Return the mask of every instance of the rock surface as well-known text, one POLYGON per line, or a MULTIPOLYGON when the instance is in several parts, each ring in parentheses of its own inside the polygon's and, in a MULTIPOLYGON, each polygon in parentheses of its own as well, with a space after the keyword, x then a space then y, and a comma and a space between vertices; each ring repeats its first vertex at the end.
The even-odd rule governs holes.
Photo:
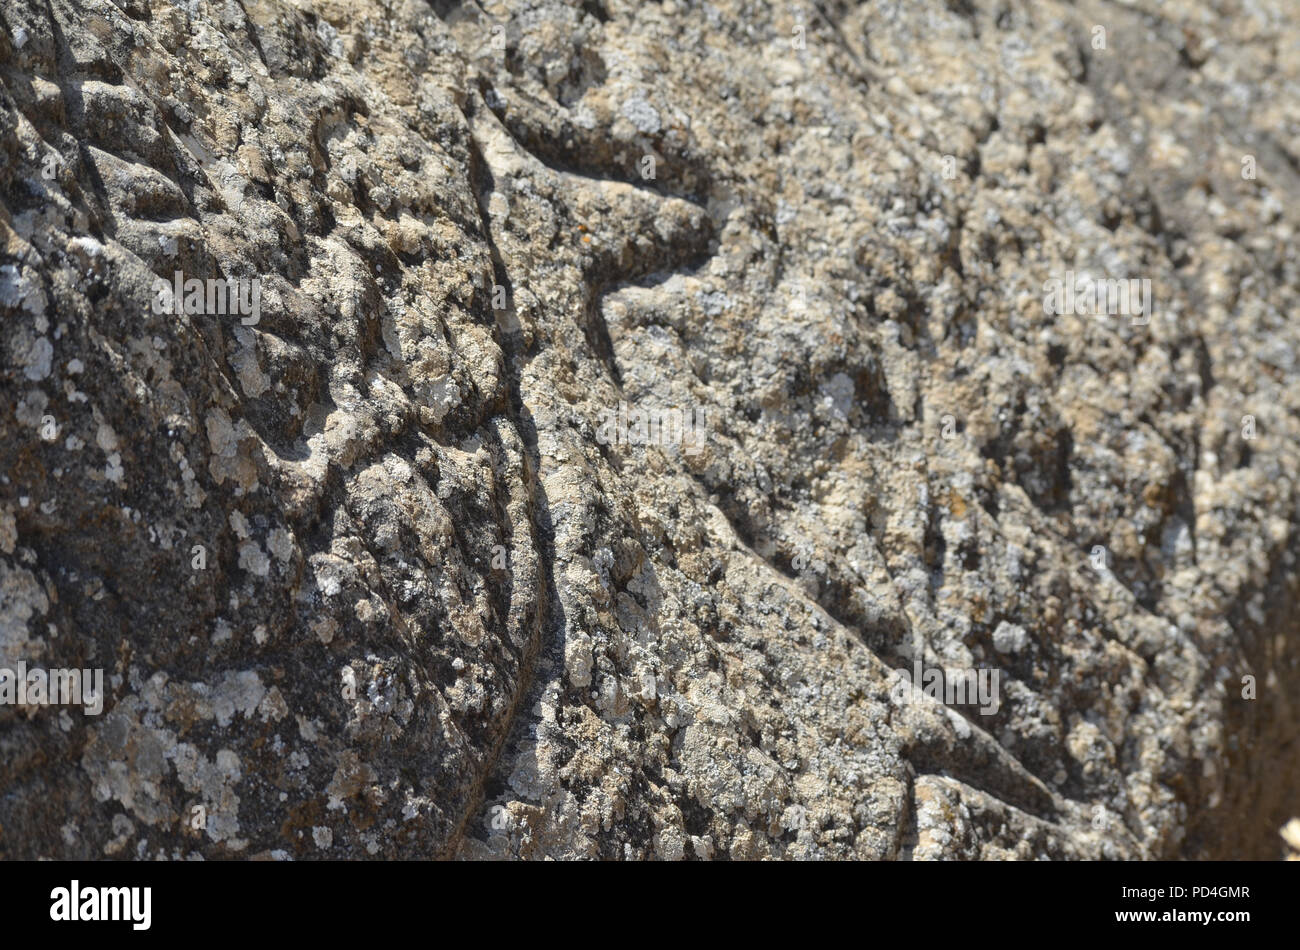
POLYGON ((1300 320, 1300 28, 1287 2, 964 2, 525 0, 5 0, 0 28, 0 664, 104 669, 104 711, 0 705, 0 857, 916 858, 1280 857, 1278 830, 1299 806, 1300 320), (1045 288, 1070 274, 1150 281, 1150 317, 1047 312, 1045 288), (158 313, 154 280, 258 280, 259 313, 158 313), (915 668, 995 671, 996 703, 944 703, 897 686, 915 668), (658 433, 636 425, 645 412, 669 413, 658 433))

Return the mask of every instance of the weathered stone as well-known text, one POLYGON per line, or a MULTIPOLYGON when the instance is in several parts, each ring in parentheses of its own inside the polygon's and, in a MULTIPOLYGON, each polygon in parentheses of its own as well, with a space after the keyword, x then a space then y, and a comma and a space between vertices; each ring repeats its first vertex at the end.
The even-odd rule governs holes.
POLYGON ((1277 830, 1300 808, 1295 696, 1300 688, 1300 423, 1297 82, 1300 27, 1280 0, 1227 12, 1207 3, 653 3, 625 0, 124 2, 6 0, 0 39, 0 664, 104 669, 104 711, 0 705, 0 857, 1042 858, 1280 857, 1277 830), (185 279, 257 282, 257 307, 162 306, 154 286, 185 279))

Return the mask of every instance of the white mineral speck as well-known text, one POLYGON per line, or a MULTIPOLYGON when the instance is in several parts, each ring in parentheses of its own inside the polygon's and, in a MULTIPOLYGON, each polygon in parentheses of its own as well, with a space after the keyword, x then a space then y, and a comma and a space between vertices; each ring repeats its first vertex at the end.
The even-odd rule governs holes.
POLYGON ((39 381, 47 378, 51 373, 53 353, 53 345, 47 337, 39 337, 32 343, 26 354, 24 374, 28 380, 39 381))
POLYGON ((658 112, 647 100, 641 97, 636 97, 623 101, 622 112, 641 133, 648 134, 657 133, 661 127, 661 120, 658 112))

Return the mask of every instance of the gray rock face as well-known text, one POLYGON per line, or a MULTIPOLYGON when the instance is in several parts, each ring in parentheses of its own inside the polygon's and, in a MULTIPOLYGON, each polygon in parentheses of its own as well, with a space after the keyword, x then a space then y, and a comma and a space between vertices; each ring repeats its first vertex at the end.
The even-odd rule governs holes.
POLYGON ((0 668, 103 669, 102 712, 29 700, 0 705, 0 857, 1036 858, 1279 857, 1278 828, 1297 810, 1300 551, 1300 264, 1294 248, 1300 193, 1300 30, 1286 3, 957 3, 309 0, 5 0, 0 42, 0 668))

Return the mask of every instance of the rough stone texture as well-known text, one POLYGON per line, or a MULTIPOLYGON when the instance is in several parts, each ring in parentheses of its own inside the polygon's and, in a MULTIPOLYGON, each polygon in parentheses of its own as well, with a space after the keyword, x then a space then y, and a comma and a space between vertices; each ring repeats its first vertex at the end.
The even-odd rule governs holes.
POLYGON ((1038 858, 1281 857, 1278 830, 1296 810, 1300 512, 1300 259, 1300 25, 1284 0, 1193 2, 597 0, 5 0, 0 37, 0 663, 104 668, 108 695, 103 716, 52 707, 0 707, 0 857, 1038 858), (1043 284, 1070 271, 1152 281, 1152 320, 1045 314, 1043 284), (154 277, 259 278, 261 318, 152 312, 154 277), (925 666, 999 670, 999 710, 897 700, 890 671, 925 666), (601 413, 620 405, 705 412, 703 446, 602 444, 601 413))

